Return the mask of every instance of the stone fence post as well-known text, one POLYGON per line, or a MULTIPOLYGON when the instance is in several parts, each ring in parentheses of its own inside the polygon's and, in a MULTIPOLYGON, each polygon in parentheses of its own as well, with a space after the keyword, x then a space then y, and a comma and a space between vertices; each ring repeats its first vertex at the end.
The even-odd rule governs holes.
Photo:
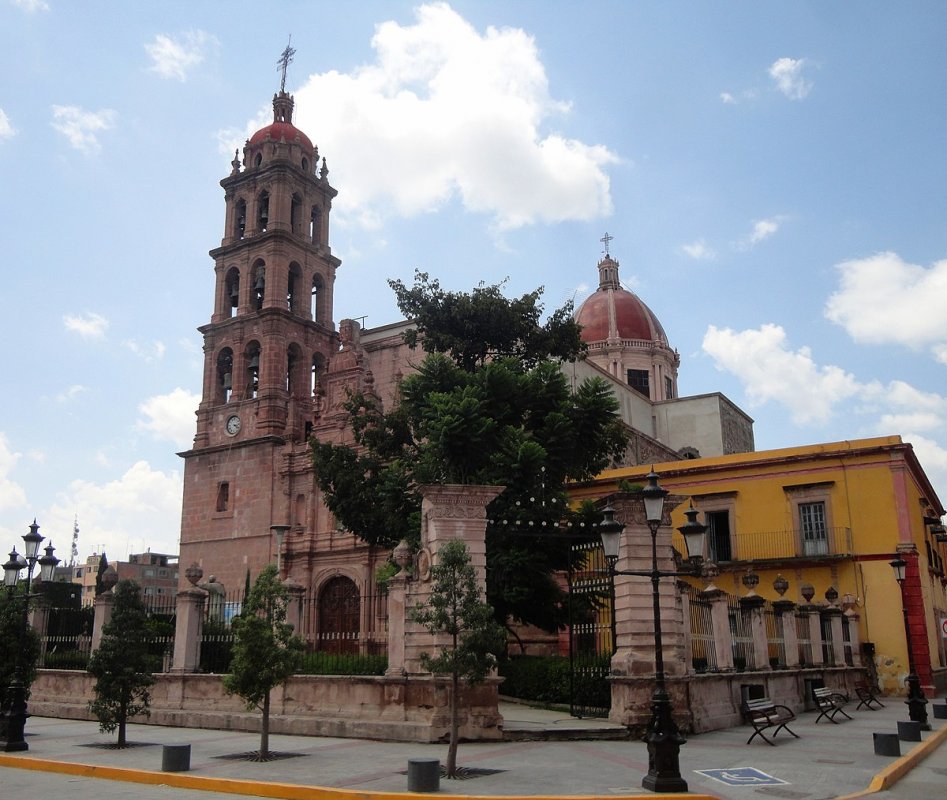
POLYGON ((180 590, 177 595, 175 637, 171 673, 192 673, 198 670, 200 663, 200 649, 205 601, 208 595, 206 591, 196 588, 180 590))
POLYGON ((842 666, 845 664, 842 619, 842 609, 836 606, 829 606, 821 612, 829 621, 829 625, 831 630, 831 643, 832 663, 836 666, 842 666))
POLYGON ((713 642, 717 669, 721 671, 733 671, 734 666, 732 636, 729 621, 729 605, 727 593, 718 588, 711 586, 704 590, 700 595, 711 604, 711 614, 713 634, 713 642))
POLYGON ((114 605, 114 594, 110 591, 105 591, 94 598, 94 608, 93 629, 91 643, 91 652, 97 650, 103 637, 103 628, 110 621, 114 605))
POLYGON ((741 613, 749 613, 749 624, 752 641, 751 663, 746 665, 749 669, 764 670, 770 669, 768 641, 764 615, 765 598, 753 593, 738 599, 741 607, 741 613))
POLYGON ((795 609, 796 605, 793 601, 785 600, 777 600, 772 603, 773 609, 780 623, 783 635, 785 662, 786 668, 795 668, 799 666, 799 647, 795 616, 795 609))

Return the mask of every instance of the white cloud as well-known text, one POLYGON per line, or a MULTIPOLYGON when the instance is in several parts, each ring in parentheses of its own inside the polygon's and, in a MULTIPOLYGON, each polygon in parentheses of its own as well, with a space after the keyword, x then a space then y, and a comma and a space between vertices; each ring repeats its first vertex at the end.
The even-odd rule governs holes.
POLYGON ((102 484, 81 480, 73 480, 64 492, 59 493, 53 506, 37 520, 43 524, 40 532, 54 540, 60 558, 67 554, 74 520, 77 516, 81 529, 79 545, 81 554, 87 554, 103 545, 110 560, 124 559, 129 551, 138 552, 150 547, 153 552, 177 553, 181 511, 182 481, 177 470, 166 473, 152 469, 146 461, 139 461, 133 465, 118 479, 102 484))
POLYGON ((942 363, 947 363, 947 260, 938 261, 929 269, 905 262, 895 253, 883 252, 867 258, 847 261, 836 265, 840 275, 840 287, 828 298, 824 316, 843 327, 855 342, 869 344, 891 343, 914 348, 931 346, 935 358, 942 363))
POLYGON ((751 403, 760 404, 773 400, 788 408, 795 423, 800 424, 828 421, 836 404, 856 395, 862 388, 853 376, 836 366, 817 366, 808 347, 803 347, 793 351, 787 348, 785 331, 780 325, 766 324, 755 330, 736 331, 709 326, 703 340, 703 350, 712 357, 717 368, 735 375, 743 384, 751 403))
POLYGON ((200 396, 181 388, 176 388, 168 394, 153 396, 138 406, 138 410, 145 417, 136 424, 141 429, 151 432, 155 438, 172 441, 177 447, 184 449, 191 445, 195 430, 195 412, 200 401, 200 396))
POLYGON ((726 104, 736 104, 737 102, 736 98, 732 94, 728 92, 720 92, 720 99, 726 104))
POLYGON ((29 13, 49 11, 50 7, 44 0, 13 0, 13 4, 18 7, 29 13))
POLYGON ((156 340, 148 344, 141 344, 134 340, 125 340, 121 345, 148 363, 152 363, 160 360, 165 356, 166 348, 162 341, 156 340))
POLYGON ((182 32, 176 36, 157 34, 153 41, 143 46, 153 62, 149 70, 164 78, 173 78, 182 82, 186 82, 188 72, 203 62, 207 48, 218 43, 216 38, 200 30, 182 32))
POLYGON ((754 221, 751 233, 735 243, 734 246, 737 250, 746 251, 751 249, 761 242, 771 237, 780 230, 781 224, 784 217, 780 215, 768 218, 754 221))
POLYGON ((780 58, 771 65, 768 72, 775 83, 778 90, 791 100, 802 100, 809 94, 813 85, 811 81, 807 81, 802 74, 807 65, 806 59, 780 58))
POLYGON ((89 391, 88 387, 82 385, 76 384, 69 387, 65 390, 56 395, 55 400, 58 403, 66 403, 89 391))
MULTIPOLYGON (((587 144, 548 130, 552 118, 558 123, 570 107, 551 98, 546 73, 534 40, 521 29, 488 27, 482 34, 443 2, 419 6, 413 26, 390 21, 377 26, 372 42, 376 59, 348 73, 330 72, 314 75, 295 91, 297 125, 311 135, 325 155, 334 176, 344 176, 345 191, 334 204, 334 213, 361 226, 373 226, 392 214, 411 216, 437 210, 452 201, 460 201, 467 211, 488 215, 498 231, 539 223, 595 219, 611 213, 610 181, 603 168, 619 159, 604 146, 587 144)), ((222 145, 229 157, 251 130, 272 119, 267 113, 222 145)))
POLYGON ((112 109, 105 109, 95 112, 89 112, 75 106, 64 106, 52 105, 53 117, 52 127, 66 136, 71 146, 84 153, 89 154, 96 152, 101 148, 97 137, 98 133, 113 128, 118 114, 112 109))
POLYGON ((706 243, 703 238, 690 244, 682 245, 680 249, 689 257, 696 260, 712 260, 716 259, 716 252, 710 247, 706 243))
POLYGON ((16 130, 13 127, 7 115, 3 109, 0 109, 0 140, 12 138, 16 134, 16 130))
POLYGON ((5 433, 0 432, 0 511, 8 511, 26 507, 26 496, 22 487, 12 480, 10 476, 22 454, 13 451, 5 433))
POLYGON ((88 312, 82 315, 67 314, 63 316, 63 322, 67 330, 76 333, 84 339, 105 339, 105 333, 109 326, 108 320, 100 314, 92 312, 88 312))

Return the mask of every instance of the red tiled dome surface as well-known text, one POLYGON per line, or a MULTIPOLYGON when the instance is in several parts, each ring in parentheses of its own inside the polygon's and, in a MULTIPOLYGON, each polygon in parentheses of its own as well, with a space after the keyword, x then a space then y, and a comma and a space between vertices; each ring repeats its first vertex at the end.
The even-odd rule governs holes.
POLYGON ((586 343, 603 341, 609 338, 610 303, 614 303, 616 325, 618 338, 651 341, 659 341, 666 345, 667 338, 662 326, 653 313, 635 294, 623 289, 599 289, 583 302, 576 315, 576 320, 582 326, 581 337, 586 343))
POLYGON ((309 151, 313 151, 313 145, 310 139, 301 131, 292 124, 285 122, 275 122, 257 131, 250 139, 250 145, 256 145, 262 143, 268 135, 277 142, 284 138, 288 144, 294 142, 298 134, 301 145, 309 151))

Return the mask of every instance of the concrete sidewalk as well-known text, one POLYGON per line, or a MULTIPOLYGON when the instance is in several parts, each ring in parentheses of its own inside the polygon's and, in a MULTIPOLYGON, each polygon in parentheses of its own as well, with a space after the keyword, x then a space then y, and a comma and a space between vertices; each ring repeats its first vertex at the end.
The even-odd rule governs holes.
MULTIPOLYGON (((101 799, 106 785, 95 777, 140 784, 110 796, 160 797, 175 800, 216 796, 206 792, 289 798, 382 798, 407 791, 406 769, 409 758, 446 758, 446 745, 436 745, 277 735, 271 736, 271 749, 282 757, 263 764, 240 757, 259 748, 259 734, 239 732, 130 725, 127 739, 135 746, 122 750, 110 749, 115 737, 98 733, 97 723, 32 717, 27 725, 29 752, 0 755, 0 796, 13 797, 15 789, 43 789, 43 793, 66 791, 74 800, 101 799), (190 771, 174 773, 161 772, 163 744, 190 744, 190 771)), ((947 766, 947 720, 931 719, 934 730, 923 734, 921 743, 901 742, 902 758, 874 756, 872 732, 897 733, 897 721, 908 719, 904 702, 893 697, 878 711, 849 711, 855 719, 815 724, 816 712, 803 713, 791 726, 801 739, 779 734, 775 748, 757 739, 746 745, 751 729, 744 727, 692 736, 680 752, 681 771, 690 788, 689 796, 743 800, 750 796, 822 800, 847 796, 862 796, 919 764, 939 775, 947 766), (742 768, 757 769, 763 776, 746 776, 742 768), (719 770, 718 779, 697 771, 719 770), (779 782, 767 787, 765 775, 779 782)), ((592 797, 652 796, 640 788, 647 767, 646 745, 636 740, 567 740, 603 726, 600 720, 575 720, 563 714, 504 704, 501 708, 507 729, 531 731, 535 737, 544 729, 558 730, 560 740, 460 744, 458 764, 473 773, 466 780, 441 780, 440 796, 477 797, 582 795, 592 797)))

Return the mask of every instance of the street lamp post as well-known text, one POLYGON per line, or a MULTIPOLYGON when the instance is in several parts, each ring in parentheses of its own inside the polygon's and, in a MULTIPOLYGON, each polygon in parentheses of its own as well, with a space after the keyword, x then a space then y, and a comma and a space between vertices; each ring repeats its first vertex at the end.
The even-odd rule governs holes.
POLYGON ((692 507, 686 512, 688 522, 679 529, 684 536, 689 555, 690 568, 686 571, 671 572, 658 570, 657 551, 657 533, 662 521, 664 502, 668 492, 657 484, 658 475, 652 470, 648 476, 648 486, 642 490, 646 517, 651 535, 651 570, 615 570, 624 524, 614 519, 614 510, 609 507, 603 508, 604 521, 598 526, 611 576, 626 575, 651 578, 655 657, 655 688, 652 696, 651 715, 644 739, 647 743, 649 758, 649 771, 642 781, 642 787, 655 792, 687 792, 687 784, 679 772, 679 747, 686 742, 673 718, 673 710, 666 685, 660 609, 659 581, 663 577, 679 577, 699 574, 702 557, 706 527, 696 521, 697 510, 692 507))
POLYGON ((931 731, 926 706, 928 702, 925 696, 916 670, 905 590, 905 583, 907 562, 899 556, 890 563, 900 588, 909 668, 909 674, 907 678, 908 696, 906 702, 911 720, 920 723, 922 729, 931 731))
POLYGON ((23 597, 23 606, 13 680, 7 690, 6 706, 2 715, 4 734, 2 742, 4 751, 12 752, 29 750, 24 735, 27 712, 26 664, 24 663, 27 631, 29 626, 29 607, 32 573, 37 561, 41 566, 41 580, 50 581, 54 570, 59 561, 53 554, 53 546, 48 546, 44 557, 39 557, 39 547, 44 537, 38 533, 39 527, 34 518, 29 533, 23 536, 25 558, 19 555, 14 548, 9 555, 9 560, 4 565, 4 583, 8 592, 8 600, 12 603, 20 571, 26 567, 25 591, 23 597))

